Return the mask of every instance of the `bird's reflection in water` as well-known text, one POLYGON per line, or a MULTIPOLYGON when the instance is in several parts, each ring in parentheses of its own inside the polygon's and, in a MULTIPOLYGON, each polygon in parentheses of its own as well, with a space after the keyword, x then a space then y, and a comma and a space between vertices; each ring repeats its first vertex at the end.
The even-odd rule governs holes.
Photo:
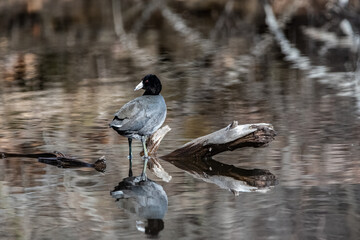
POLYGON ((110 193, 112 197, 116 199, 117 206, 129 212, 144 220, 145 221, 137 221, 136 224, 137 229, 150 236, 157 236, 160 231, 164 229, 164 224, 163 219, 168 207, 168 199, 166 193, 160 185, 149 179, 145 181, 141 181, 141 176, 136 177, 128 177, 122 180, 110 193))

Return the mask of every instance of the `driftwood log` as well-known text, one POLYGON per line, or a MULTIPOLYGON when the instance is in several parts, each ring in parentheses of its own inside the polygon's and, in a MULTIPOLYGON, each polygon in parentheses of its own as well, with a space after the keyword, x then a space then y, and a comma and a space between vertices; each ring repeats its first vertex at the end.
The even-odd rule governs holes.
POLYGON ((212 159, 213 155, 226 151, 232 151, 238 148, 247 147, 258 147, 265 146, 275 138, 276 134, 272 126, 264 123, 240 125, 235 121, 226 127, 210 134, 195 139, 166 155, 159 157, 156 156, 156 151, 165 135, 171 130, 167 125, 160 129, 150 137, 147 143, 150 155, 150 168, 156 176, 167 182, 171 180, 171 176, 161 167, 160 160, 164 160, 185 171, 194 177, 217 185, 222 188, 230 190, 237 196, 239 192, 258 191, 266 191, 277 184, 277 179, 269 170, 263 169, 244 169, 231 165, 221 163, 212 159))
MULTIPOLYGON (((258 147, 265 146, 275 138, 276 134, 272 126, 272 125, 264 123, 239 125, 237 121, 234 121, 226 127, 217 131, 195 139, 170 153, 160 157, 164 159, 192 157, 193 158, 202 158, 211 157, 219 153, 226 151, 232 151, 239 148, 246 147, 258 147)), ((156 152, 163 138, 170 130, 169 126, 166 125, 150 137, 147 144, 149 155, 156 155, 156 152)))

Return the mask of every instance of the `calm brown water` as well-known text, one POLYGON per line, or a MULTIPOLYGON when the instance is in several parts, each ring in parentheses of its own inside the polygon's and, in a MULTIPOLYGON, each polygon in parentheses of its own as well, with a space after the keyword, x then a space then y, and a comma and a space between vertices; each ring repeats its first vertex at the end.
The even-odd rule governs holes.
MULTIPOLYGON (((119 136, 107 126, 117 109, 140 93, 132 90, 146 73, 156 73, 162 81, 164 97, 168 108, 166 124, 173 128, 160 145, 159 155, 167 153, 190 140, 224 127, 236 119, 240 124, 266 122, 273 125, 278 135, 267 148, 247 148, 214 156, 217 161, 248 169, 256 168, 267 169, 278 178, 279 184, 265 193, 244 191, 237 196, 215 184, 203 181, 167 162, 160 162, 173 179, 166 183, 149 172, 149 177, 163 187, 168 199, 168 208, 163 219, 163 228, 158 234, 158 239, 360 239, 360 147, 359 92, 345 84, 344 74, 354 73, 354 53, 346 48, 310 57, 308 64, 325 68, 327 72, 314 78, 317 72, 299 67, 294 62, 286 60, 275 41, 271 40, 263 47, 266 33, 250 20, 235 19, 242 27, 214 28, 222 12, 220 6, 211 16, 207 13, 184 10, 181 4, 165 4, 158 9, 156 5, 119 4, 115 1, 70 1, 52 6, 43 5, 34 13, 25 13, 2 6, 2 31, 0 38, 0 151, 19 153, 50 152, 59 151, 90 163, 105 154, 108 168, 104 174, 90 169, 63 169, 40 163, 33 159, 20 157, 0 159, 0 239, 142 239, 150 236, 141 231, 147 223, 145 219, 120 207, 109 194, 128 173, 127 139, 119 136), (179 25, 178 17, 185 21, 188 28, 179 25)), ((310 55, 321 42, 301 41, 304 37, 295 32, 288 33, 304 56, 310 55)), ((140 142, 134 142, 134 173, 141 173, 142 162, 137 153, 141 150, 140 142)))

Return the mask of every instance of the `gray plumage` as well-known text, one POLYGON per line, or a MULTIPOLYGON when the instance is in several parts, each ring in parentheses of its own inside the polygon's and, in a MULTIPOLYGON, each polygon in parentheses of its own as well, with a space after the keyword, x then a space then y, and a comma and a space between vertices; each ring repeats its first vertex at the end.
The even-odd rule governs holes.
POLYGON ((114 118, 110 125, 113 129, 117 131, 121 135, 130 138, 139 139, 143 136, 148 136, 154 133, 158 129, 159 129, 164 122, 166 117, 166 106, 164 98, 160 95, 145 95, 136 98, 131 101, 127 103, 116 113, 114 118))

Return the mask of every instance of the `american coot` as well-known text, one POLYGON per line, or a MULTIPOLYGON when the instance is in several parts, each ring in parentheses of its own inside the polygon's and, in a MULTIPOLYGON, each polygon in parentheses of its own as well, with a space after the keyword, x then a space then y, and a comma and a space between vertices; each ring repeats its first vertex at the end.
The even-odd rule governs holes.
POLYGON ((148 158, 148 153, 146 147, 146 138, 160 128, 164 121, 166 116, 166 105, 164 99, 160 94, 162 87, 161 83, 157 76, 152 74, 150 74, 145 76, 139 84, 135 87, 134 91, 141 89, 145 90, 143 95, 134 99, 127 103, 116 113, 114 118, 110 124, 110 127, 117 131, 119 134, 128 138, 129 148, 129 176, 132 176, 132 152, 131 147, 132 139, 140 139, 142 143, 144 151, 144 167, 142 173, 142 179, 146 180, 146 170, 148 158))

